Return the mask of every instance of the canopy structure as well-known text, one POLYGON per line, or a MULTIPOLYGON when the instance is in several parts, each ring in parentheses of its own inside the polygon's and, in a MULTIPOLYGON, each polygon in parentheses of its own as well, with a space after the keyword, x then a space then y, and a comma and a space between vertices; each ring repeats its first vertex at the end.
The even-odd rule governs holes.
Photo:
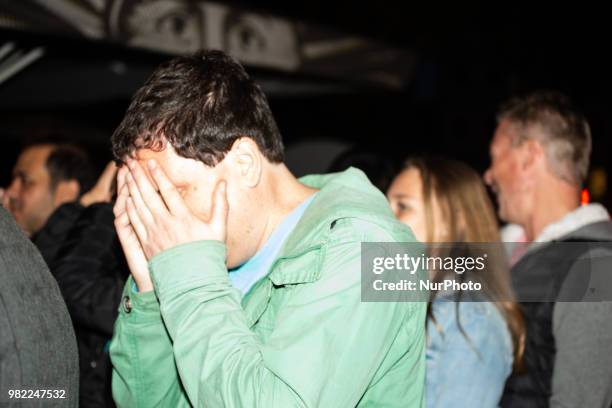
MULTIPOLYGON (((15 42, 0 43, 0 84, 44 55, 45 39, 50 34, 57 39, 89 39, 92 47, 110 44, 171 55, 188 53, 201 49, 221 49, 232 55, 246 65, 265 70, 264 88, 271 93, 307 93, 345 90, 361 86, 380 88, 390 90, 404 88, 412 78, 417 56, 412 52, 388 46, 368 39, 273 15, 230 5, 204 1, 158 0, 0 0, 0 27, 10 32, 35 33, 41 41, 15 55, 15 42)), ((113 71, 122 71, 121 65, 114 64, 113 71)))

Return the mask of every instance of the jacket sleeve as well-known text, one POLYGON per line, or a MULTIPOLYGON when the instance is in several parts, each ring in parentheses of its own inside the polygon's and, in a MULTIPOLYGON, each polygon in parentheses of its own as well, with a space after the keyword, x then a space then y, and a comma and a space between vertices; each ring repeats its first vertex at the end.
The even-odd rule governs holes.
POLYGON ((59 285, 75 325, 96 331, 106 336, 111 337, 123 286, 129 274, 127 266, 114 229, 112 208, 110 204, 96 204, 82 210, 81 214, 67 233, 66 237, 50 267, 59 285))
MULTIPOLYGON (((313 282, 289 288, 291 296, 277 313, 272 333, 265 343, 250 329, 237 291, 231 287, 225 264, 225 245, 215 241, 200 241, 179 246, 162 253, 151 260, 150 266, 164 321, 173 342, 174 355, 183 385, 191 403, 195 406, 222 407, 333 407, 356 406, 388 351, 401 326, 409 319, 417 332, 424 323, 424 304, 386 302, 372 303, 361 302, 360 271, 360 242, 341 243, 324 247, 321 278, 313 282)), ((414 401, 398 401, 398 406, 421 406, 422 386, 415 382, 414 401)), ((405 349, 422 357, 422 350, 407 344, 405 349)))
POLYGON ((609 407, 612 403, 612 355, 609 351, 612 340, 612 289, 611 279, 612 251, 601 249, 593 249, 588 256, 589 260, 588 269, 584 265, 577 262, 568 274, 561 293, 572 293, 571 298, 575 298, 576 287, 581 287, 585 276, 588 276, 588 290, 582 302, 557 302, 554 309, 553 320, 553 330, 557 351, 555 357, 550 405, 555 408, 580 406, 597 407, 609 407))
POLYGON ((140 408, 159 407, 186 407, 190 406, 180 382, 172 351, 172 343, 161 318, 159 304, 154 292, 137 293, 132 290, 133 281, 131 276, 125 287, 110 349, 111 360, 113 365, 112 386, 113 397, 118 407, 140 408))
POLYGON ((457 320, 456 308, 457 302, 444 301, 435 303, 434 310, 435 322, 429 321, 428 325, 429 341, 427 352, 428 359, 427 374, 427 407, 485 408, 498 406, 505 382, 511 371, 512 361, 512 346, 509 333, 504 320, 490 303, 472 302, 459 303, 460 316, 457 320))

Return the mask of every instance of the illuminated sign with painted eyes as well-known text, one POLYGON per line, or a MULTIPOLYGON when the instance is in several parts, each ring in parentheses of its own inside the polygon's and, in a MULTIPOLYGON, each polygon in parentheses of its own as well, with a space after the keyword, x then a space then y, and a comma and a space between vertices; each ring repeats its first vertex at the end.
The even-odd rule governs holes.
POLYGON ((245 63, 250 65, 274 67, 290 71, 295 69, 300 65, 298 41, 294 26, 290 21, 262 14, 237 10, 220 4, 199 2, 186 3, 179 0, 156 0, 141 2, 130 0, 114 1, 111 9, 109 27, 112 38, 125 42, 129 45, 180 54, 190 53, 200 49, 221 49, 245 63))
POLYGON ((6 2, 0 27, 19 28, 26 31, 35 26, 37 34, 48 32, 69 36, 79 35, 96 40, 105 40, 133 47, 144 48, 171 54, 189 54, 201 49, 217 49, 225 51, 247 65, 312 75, 318 78, 340 79, 345 82, 371 83, 390 88, 402 88, 413 75, 416 57, 412 52, 387 46, 364 38, 234 6, 204 1, 166 0, 57 0, 51 1, 21 0, 17 2, 6 2), (38 18, 28 20, 30 16, 51 15, 47 22, 38 18))

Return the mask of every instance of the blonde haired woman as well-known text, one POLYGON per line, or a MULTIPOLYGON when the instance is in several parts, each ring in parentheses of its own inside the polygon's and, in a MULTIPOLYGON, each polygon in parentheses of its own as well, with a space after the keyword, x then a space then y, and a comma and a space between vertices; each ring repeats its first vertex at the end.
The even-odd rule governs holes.
MULTIPOLYGON (((508 270, 503 262, 495 262, 477 274, 483 289, 477 294, 458 291, 440 291, 431 293, 427 326, 428 341, 426 355, 427 364, 426 387, 427 407, 494 407, 498 405, 507 377, 520 366, 524 333, 522 315, 513 299, 508 270)), ((492 205, 482 181, 476 172, 461 162, 437 158, 417 157, 407 161, 403 169, 394 179, 387 193, 390 204, 398 219, 410 227, 420 241, 428 243, 454 243, 442 246, 430 245, 430 252, 450 247, 453 251, 470 249, 455 243, 499 243, 499 232, 492 205)), ((430 271, 430 281, 440 281, 447 278, 462 279, 466 276, 444 271, 430 271)))

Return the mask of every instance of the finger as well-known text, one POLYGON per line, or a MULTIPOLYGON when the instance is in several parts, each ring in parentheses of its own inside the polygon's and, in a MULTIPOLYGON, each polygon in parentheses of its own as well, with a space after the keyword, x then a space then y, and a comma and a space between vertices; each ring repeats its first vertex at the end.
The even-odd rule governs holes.
POLYGON ((118 170, 116 180, 117 178, 117 191, 120 191, 123 186, 125 183, 125 176, 129 170, 127 166, 123 166, 118 170))
POLYGON ((138 238, 129 220, 126 212, 119 218, 115 219, 115 227, 117 230, 117 234, 126 258, 130 270, 136 279, 147 274, 147 264, 146 257, 138 238))
MULTIPOLYGON (((119 205, 121 205, 120 209, 117 204, 116 204, 113 210, 115 215, 114 223, 115 229, 119 238, 123 245, 128 241, 124 242, 131 234, 135 234, 128 215, 126 205, 126 198, 124 198, 122 202, 118 201, 119 205)), ((127 189, 127 185, 123 188, 127 189)), ((126 195, 122 194, 125 197, 126 195)))
POLYGON ((152 213, 159 213, 163 216, 167 211, 165 204, 160 196, 145 173, 144 170, 136 160, 130 159, 128 161, 129 172, 132 176, 136 186, 140 193, 143 201, 152 213))
POLYGON ((131 173, 127 173, 126 176, 127 187, 128 187, 130 197, 140 218, 144 223, 148 223, 153 222, 153 216, 143 199, 141 193, 136 184, 133 178, 131 173))
POLYGON ((129 191, 127 185, 123 184, 118 193, 113 210, 115 217, 117 217, 126 211, 126 201, 129 196, 129 191))
POLYGON ((222 233, 223 237, 225 238, 229 208, 229 205, 227 199, 227 183, 224 181, 220 181, 216 187, 213 201, 211 219, 209 223, 214 229, 222 233))
POLYGON ((138 237, 130 221, 127 211, 115 218, 114 222, 114 226, 118 237, 123 247, 124 246, 129 245, 130 240, 134 240, 138 241, 138 237))
POLYGON ((161 195, 167 207, 171 214, 176 215, 184 214, 187 210, 184 200, 176 188, 176 186, 171 182, 162 168, 153 160, 149 160, 147 163, 150 173, 157 184, 161 195))
POLYGON ((126 210, 130 223, 135 231, 138 238, 141 243, 147 241, 147 233, 146 229, 139 216, 131 197, 128 197, 126 203, 126 210))

